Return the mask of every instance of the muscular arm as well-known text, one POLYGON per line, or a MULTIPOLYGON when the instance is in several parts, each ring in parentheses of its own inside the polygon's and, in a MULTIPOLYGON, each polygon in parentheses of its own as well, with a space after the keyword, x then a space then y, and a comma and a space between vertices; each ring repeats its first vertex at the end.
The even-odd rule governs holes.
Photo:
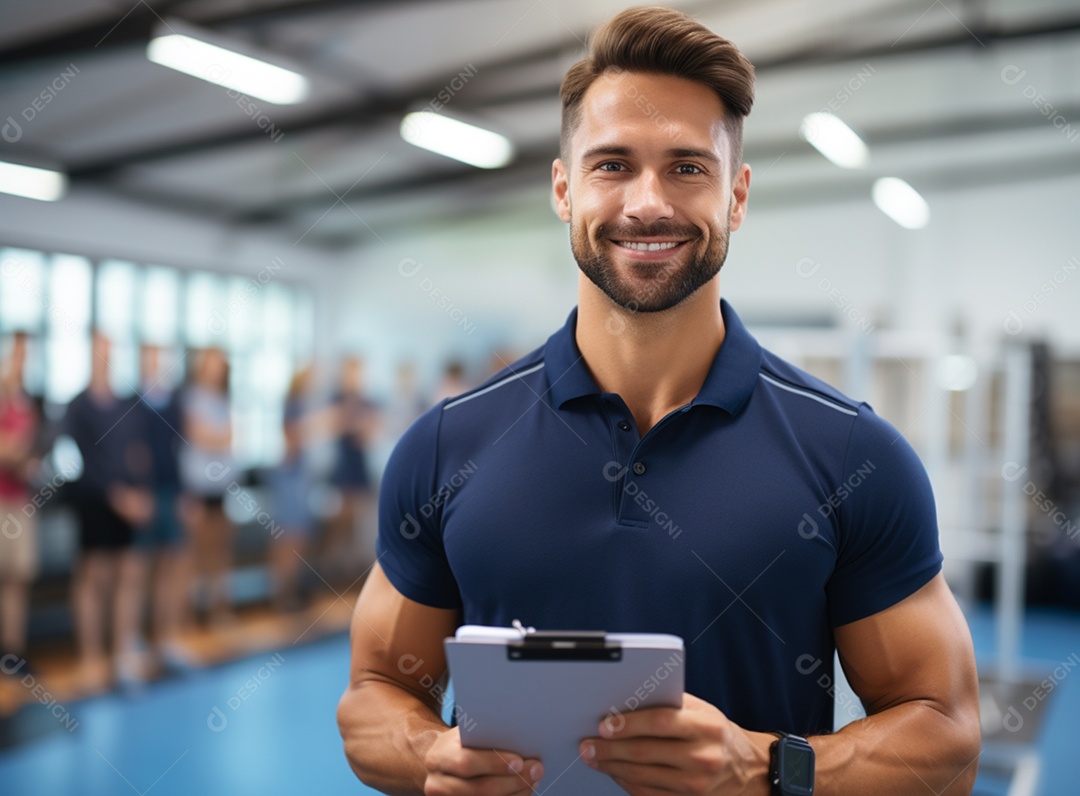
POLYGON ((355 608, 351 631, 352 657, 349 684, 338 706, 337 717, 350 767, 365 784, 391 795, 423 793, 427 771, 423 761, 429 748, 448 727, 440 718, 440 694, 446 667, 442 639, 453 634, 458 624, 458 611, 432 608, 412 601, 398 593, 377 563, 368 577, 355 608))
POLYGON ((811 739, 817 755, 817 791, 832 794, 907 794, 923 792, 924 787, 935 794, 970 794, 975 780, 980 744, 977 674, 968 626, 941 574, 917 592, 893 607, 835 630, 839 655, 850 684, 867 709, 868 717, 848 725, 833 735, 811 739))
MULTIPOLYGON (((924 793, 951 796, 970 793, 975 779, 980 740, 976 670, 969 632, 957 604, 940 574, 921 589, 893 607, 836 629, 837 646, 849 681, 866 706, 869 716, 833 734, 810 738, 816 754, 816 792, 833 796, 907 796, 924 793)), ((769 747, 776 737, 766 733, 746 731, 728 720, 718 708, 686 693, 682 709, 656 708, 626 713, 618 730, 601 723, 597 737, 583 740, 580 751, 585 762, 612 776, 631 796, 655 796, 666 793, 766 796, 769 747)))
POLYGON ((542 764, 509 751, 463 748, 458 730, 449 728, 440 717, 446 666, 442 640, 453 633, 458 623, 458 611, 428 607, 401 596, 376 564, 362 591, 352 622, 352 661, 349 685, 338 707, 338 722, 349 764, 364 783, 390 795, 462 796, 473 793, 488 796, 523 796, 543 775, 542 764))

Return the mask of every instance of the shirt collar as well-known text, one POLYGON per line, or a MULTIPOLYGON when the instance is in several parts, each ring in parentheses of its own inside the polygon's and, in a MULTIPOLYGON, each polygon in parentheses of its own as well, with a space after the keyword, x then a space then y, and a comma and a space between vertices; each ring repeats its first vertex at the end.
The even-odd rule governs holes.
MULTIPOLYGON (((725 325, 725 339, 711 366, 701 390, 691 405, 713 405, 734 415, 740 411, 755 388, 761 361, 761 349, 759 344, 742 323, 735 311, 726 300, 721 299, 721 310, 725 325)), ((601 391, 589 372, 575 341, 577 313, 577 307, 570 314, 564 326, 549 338, 545 347, 545 375, 553 405, 560 408, 568 401, 587 395, 600 395, 601 391)))

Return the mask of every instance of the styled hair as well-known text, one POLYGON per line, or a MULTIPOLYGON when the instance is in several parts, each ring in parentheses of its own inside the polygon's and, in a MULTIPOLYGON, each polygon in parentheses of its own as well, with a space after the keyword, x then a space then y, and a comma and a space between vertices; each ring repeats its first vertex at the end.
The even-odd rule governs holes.
POLYGON ((675 76, 699 83, 712 89, 721 100, 724 111, 724 124, 730 141, 733 173, 741 165, 743 122, 751 109, 754 96, 754 67, 735 45, 711 31, 699 22, 681 11, 663 7, 635 7, 623 11, 592 32, 587 55, 569 68, 561 84, 562 116, 560 141, 561 157, 568 161, 570 139, 580 120, 581 99, 595 80, 606 73, 636 72, 675 76))

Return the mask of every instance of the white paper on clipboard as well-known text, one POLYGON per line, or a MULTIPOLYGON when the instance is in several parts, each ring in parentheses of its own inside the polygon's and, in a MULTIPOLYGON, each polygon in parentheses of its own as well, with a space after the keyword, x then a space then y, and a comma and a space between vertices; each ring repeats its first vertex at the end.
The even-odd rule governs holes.
POLYGON ((545 773, 536 790, 551 796, 619 796, 626 793, 610 778, 588 767, 577 755, 580 739, 597 736, 599 722, 606 716, 647 707, 679 707, 683 701, 685 652, 682 638, 666 634, 597 634, 584 641, 559 633, 522 634, 518 629, 465 625, 444 642, 455 699, 455 716, 466 747, 504 749, 543 761, 545 773), (522 653, 527 639, 532 651, 522 653), (598 650, 597 637, 601 638, 603 650, 598 650))

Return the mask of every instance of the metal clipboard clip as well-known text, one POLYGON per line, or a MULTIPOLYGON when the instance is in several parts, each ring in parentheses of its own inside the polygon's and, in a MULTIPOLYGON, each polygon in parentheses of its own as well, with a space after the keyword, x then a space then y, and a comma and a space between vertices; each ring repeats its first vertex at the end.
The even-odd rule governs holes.
POLYGON ((531 627, 525 628, 516 618, 511 625, 521 633, 521 639, 507 643, 507 658, 513 661, 583 661, 616 662, 622 660, 622 644, 610 641, 604 631, 539 631, 531 627))

